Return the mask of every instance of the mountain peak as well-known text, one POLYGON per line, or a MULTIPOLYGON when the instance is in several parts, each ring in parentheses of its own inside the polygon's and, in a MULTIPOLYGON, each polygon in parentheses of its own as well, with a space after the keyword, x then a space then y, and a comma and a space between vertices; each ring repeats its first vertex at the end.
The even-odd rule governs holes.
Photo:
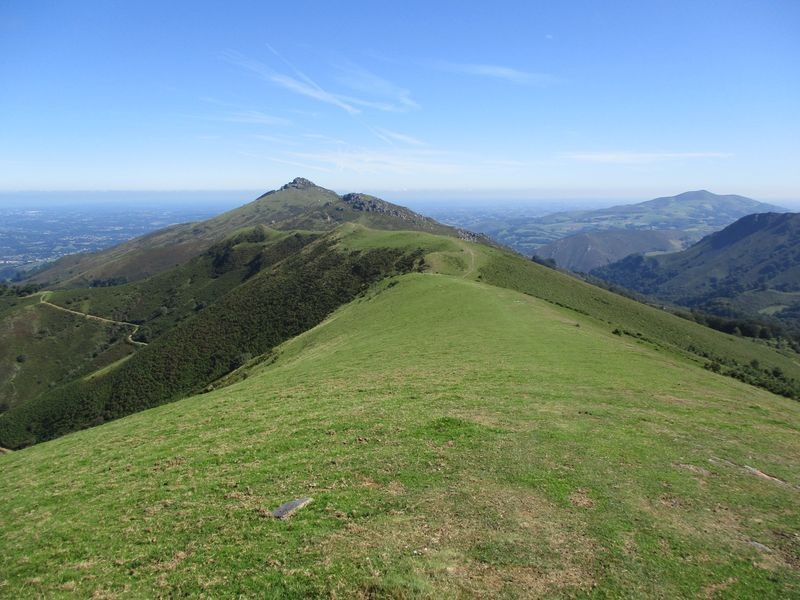
POLYGON ((281 190, 292 189, 305 189, 317 187, 313 182, 307 179, 300 177, 296 177, 295 179, 281 187, 281 190))
POLYGON ((719 196, 705 189, 701 189, 699 190, 692 190, 681 193, 674 197, 677 199, 688 199, 690 200, 704 198, 714 198, 719 196))

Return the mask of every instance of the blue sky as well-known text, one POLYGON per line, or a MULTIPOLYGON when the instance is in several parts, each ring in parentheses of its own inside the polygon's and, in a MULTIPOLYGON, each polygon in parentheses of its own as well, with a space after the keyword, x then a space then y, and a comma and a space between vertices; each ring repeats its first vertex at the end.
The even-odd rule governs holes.
POLYGON ((116 2, 0 0, 0 190, 102 190, 271 189, 298 175, 335 190, 534 198, 583 197, 646 198, 700 188, 767 199, 800 198, 800 1, 763 1, 443 2, 116 2))

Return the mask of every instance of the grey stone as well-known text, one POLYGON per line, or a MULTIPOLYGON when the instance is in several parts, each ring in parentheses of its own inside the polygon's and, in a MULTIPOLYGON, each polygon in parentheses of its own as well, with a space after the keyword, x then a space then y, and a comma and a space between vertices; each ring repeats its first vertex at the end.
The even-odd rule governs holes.
POLYGON ((272 511, 272 516, 279 519, 284 519, 289 517, 295 513, 298 510, 306 506, 312 501, 312 497, 304 497, 287 502, 272 511))
POLYGON ((752 541, 747 542, 752 546, 760 551, 767 553, 771 553, 772 551, 770 548, 765 545, 755 541, 750 540, 752 541))

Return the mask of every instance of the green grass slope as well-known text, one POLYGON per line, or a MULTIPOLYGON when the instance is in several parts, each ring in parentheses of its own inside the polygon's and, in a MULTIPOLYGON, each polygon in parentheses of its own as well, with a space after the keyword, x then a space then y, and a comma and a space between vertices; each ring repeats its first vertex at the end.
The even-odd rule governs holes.
POLYGON ((577 313, 593 318, 621 336, 630 337, 649 344, 656 348, 690 358, 702 365, 795 399, 800 399, 800 356, 789 348, 777 349, 763 341, 728 335, 680 318, 670 313, 621 296, 578 280, 570 276, 491 248, 481 249, 482 260, 479 276, 483 281, 499 286, 517 290, 573 310, 577 313))
MULTIPOLYGON (((413 273, 383 282, 314 328, 280 346, 272 362, 253 367, 244 381, 214 392, 147 411, 0 458, 0 535, 5 555, 0 567, 0 594, 9 597, 341 597, 451 598, 462 597, 792 597, 800 594, 800 465, 800 404, 705 370, 677 353, 629 336, 615 336, 606 321, 530 295, 453 276, 413 273), (289 499, 312 495, 313 502, 286 522, 271 518, 268 511, 289 499)), ((463 263, 476 266, 483 278, 507 272, 491 253, 473 260, 462 247, 463 263)), ((561 274, 556 274, 538 293, 557 296, 561 274)))
POLYGON ((726 335, 586 284, 495 247, 419 231, 373 230, 356 223, 346 223, 320 241, 307 234, 280 234, 277 239, 266 229, 246 228, 184 266, 136 283, 110 287, 56 292, 47 297, 70 307, 115 319, 145 319, 137 335, 148 332, 151 343, 130 360, 112 362, 89 377, 82 376, 28 402, 22 403, 0 417, 0 445, 15 449, 195 393, 235 369, 284 340, 312 326, 338 305, 348 301, 366 285, 397 270, 412 268, 423 255, 425 268, 434 273, 457 275, 520 291, 589 316, 612 332, 697 361, 701 365, 790 397, 800 397, 800 367, 797 354, 790 351, 782 353, 767 345, 726 335), (198 311, 198 298, 217 301, 198 311))

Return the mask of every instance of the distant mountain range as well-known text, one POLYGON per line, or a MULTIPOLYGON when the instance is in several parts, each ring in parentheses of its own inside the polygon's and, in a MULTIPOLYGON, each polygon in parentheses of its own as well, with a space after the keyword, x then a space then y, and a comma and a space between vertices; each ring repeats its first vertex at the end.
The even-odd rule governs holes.
POLYGON ((488 221, 484 224, 473 224, 473 228, 486 234, 525 255, 554 259, 561 268, 583 272, 613 262, 635 252, 659 252, 679 250, 746 215, 761 212, 784 212, 784 208, 736 195, 718 195, 706 190, 699 190, 628 205, 620 205, 602 209, 560 212, 534 218, 517 218, 504 221, 488 221), (596 235, 607 230, 615 233, 596 235))
POLYGON ((684 251, 658 256, 633 255, 607 266, 593 270, 592 274, 605 280, 648 295, 689 307, 697 307, 719 314, 735 315, 740 314, 771 316, 800 323, 800 213, 765 213, 746 216, 718 232, 711 234, 684 251))
POLYGON ((737 195, 720 195, 704 190, 684 192, 675 196, 657 198, 636 204, 615 206, 597 210, 556 213, 535 219, 536 224, 551 227, 553 231, 563 231, 573 233, 613 229, 676 229, 689 232, 702 232, 710 229, 719 229, 748 214, 759 212, 783 212, 783 208, 737 195))

